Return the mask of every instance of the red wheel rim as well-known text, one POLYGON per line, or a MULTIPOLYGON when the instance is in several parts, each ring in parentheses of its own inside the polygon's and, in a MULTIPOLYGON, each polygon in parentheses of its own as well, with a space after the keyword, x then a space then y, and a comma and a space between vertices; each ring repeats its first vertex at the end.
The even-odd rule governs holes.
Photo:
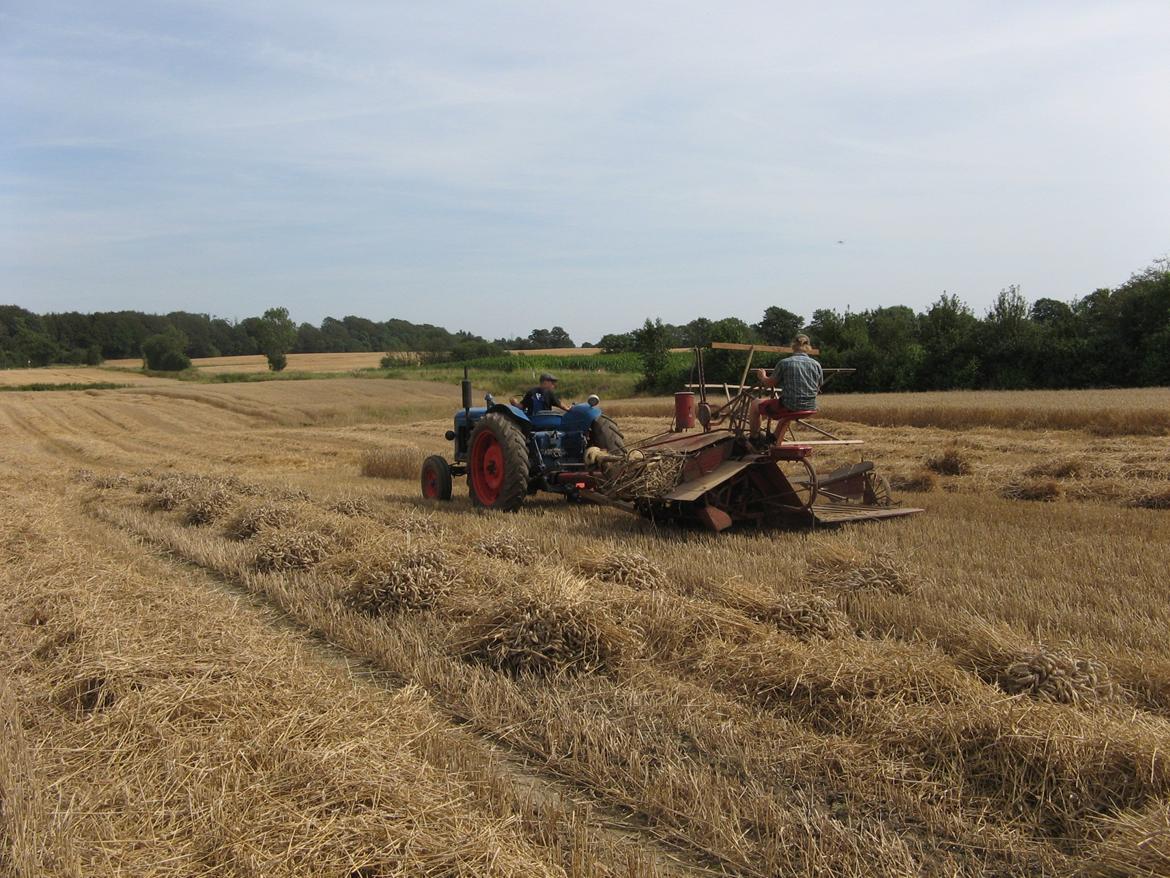
POLYGON ((423 483, 423 493, 425 498, 436 499, 439 497, 439 477, 437 469, 433 465, 429 465, 424 468, 422 481, 423 483))
POLYGON ((472 449, 471 460, 474 487, 478 498, 485 506, 492 506, 498 498, 505 474, 505 463, 503 451, 494 434, 485 429, 476 439, 472 449))

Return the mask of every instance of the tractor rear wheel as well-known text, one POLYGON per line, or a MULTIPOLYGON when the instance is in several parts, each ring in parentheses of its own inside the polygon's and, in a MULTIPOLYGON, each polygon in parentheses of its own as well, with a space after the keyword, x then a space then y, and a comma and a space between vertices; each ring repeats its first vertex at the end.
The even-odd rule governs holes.
POLYGON ((474 506, 513 512, 520 507, 528 491, 529 481, 529 464, 526 439, 521 429, 504 415, 491 412, 481 418, 471 434, 468 472, 469 492, 474 506))
POLYGON ((424 461, 421 471, 421 490, 423 498, 447 501, 452 498, 452 479, 449 465, 443 457, 438 455, 431 455, 424 461))
POLYGON ((625 452, 624 437, 615 421, 604 415, 600 415, 594 422, 590 431, 589 445, 599 448, 610 453, 621 454, 625 452))

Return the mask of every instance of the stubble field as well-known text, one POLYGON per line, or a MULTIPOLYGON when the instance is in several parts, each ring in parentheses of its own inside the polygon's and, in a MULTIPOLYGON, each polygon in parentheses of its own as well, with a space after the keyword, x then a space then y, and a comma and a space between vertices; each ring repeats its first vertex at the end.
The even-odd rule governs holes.
MULTIPOLYGON (((1165 410, 1164 391, 1122 391, 1106 397, 1009 396, 827 399, 823 425, 855 438, 923 515, 881 524, 808 533, 748 532, 718 536, 665 529, 616 511, 540 498, 513 516, 475 514, 460 482, 453 503, 432 506, 418 498, 416 470, 424 454, 441 452, 458 389, 422 382, 340 380, 228 385, 149 384, 113 390, 0 395, 0 874, 209 876, 574 875, 1170 875, 1170 598, 1170 453, 1154 423, 1165 410), (1057 412, 1045 423, 1003 414, 1027 409, 1057 412)), ((631 400, 611 407, 628 437, 660 430, 659 403, 631 400)))
MULTIPOLYGON (((377 368, 385 354, 381 352, 358 352, 354 353, 329 353, 287 354, 287 367, 288 371, 323 372, 349 372, 355 370, 377 368)), ((269 369, 266 357, 262 355, 233 356, 197 358, 192 361, 192 367, 200 372, 209 374, 228 373, 264 373, 269 369)), ((139 358, 118 360, 107 360, 105 365, 112 368, 137 370, 142 367, 143 361, 139 358)), ((403 354, 404 358, 410 358, 414 356, 403 354)))

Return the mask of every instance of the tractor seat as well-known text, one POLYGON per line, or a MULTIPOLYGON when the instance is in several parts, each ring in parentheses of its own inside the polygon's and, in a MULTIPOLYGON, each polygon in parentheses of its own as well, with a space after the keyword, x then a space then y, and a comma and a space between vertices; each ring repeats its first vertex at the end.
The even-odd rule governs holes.
POLYGON ((783 407, 778 399, 773 399, 761 403, 760 410, 762 414, 775 422, 774 433, 778 446, 791 447, 799 447, 807 449, 796 457, 787 459, 801 459, 812 451, 808 446, 784 446, 784 438, 787 434, 791 424, 795 421, 817 415, 817 410, 789 410, 783 407))
POLYGON ((787 429, 788 425, 794 421, 811 417, 818 414, 817 410, 789 410, 783 407, 779 399, 764 400, 760 405, 760 413, 770 419, 776 421, 776 435, 783 435, 783 431, 787 429))
POLYGON ((762 415, 771 419, 789 421, 812 416, 817 414, 817 410, 790 410, 784 407, 779 398, 770 398, 759 401, 759 410, 762 415))

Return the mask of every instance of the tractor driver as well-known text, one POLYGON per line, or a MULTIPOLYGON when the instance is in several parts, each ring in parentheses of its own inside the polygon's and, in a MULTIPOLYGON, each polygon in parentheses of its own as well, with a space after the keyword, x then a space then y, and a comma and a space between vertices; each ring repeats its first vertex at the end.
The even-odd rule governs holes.
POLYGON ((770 388, 780 387, 780 398, 753 402, 750 416, 750 430, 753 437, 758 435, 761 413, 771 418, 778 418, 790 412, 817 410, 817 398, 823 382, 823 370, 820 364, 809 355, 811 347, 808 335, 799 334, 792 343, 792 355, 780 360, 770 375, 763 369, 756 370, 757 379, 762 386, 770 388))
POLYGON ((510 399, 512 405, 522 407, 529 416, 557 407, 563 411, 567 411, 556 393, 557 378, 549 373, 542 373, 539 385, 528 390, 519 402, 514 398, 510 399))

